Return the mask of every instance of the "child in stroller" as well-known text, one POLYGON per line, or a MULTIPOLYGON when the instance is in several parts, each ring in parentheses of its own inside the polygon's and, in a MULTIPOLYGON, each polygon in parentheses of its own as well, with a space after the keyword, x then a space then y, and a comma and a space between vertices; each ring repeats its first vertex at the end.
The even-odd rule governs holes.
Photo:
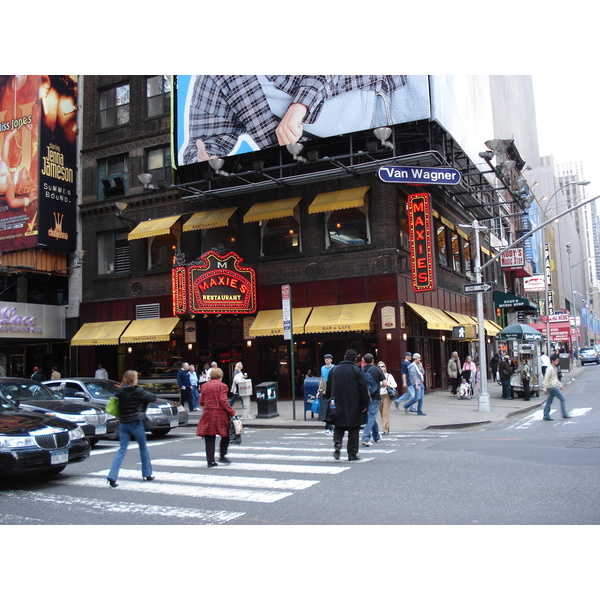
POLYGON ((473 388, 471 380, 471 376, 472 372, 469 370, 464 370, 461 374, 461 383, 458 389, 458 397, 464 399, 471 399, 473 396, 473 388))

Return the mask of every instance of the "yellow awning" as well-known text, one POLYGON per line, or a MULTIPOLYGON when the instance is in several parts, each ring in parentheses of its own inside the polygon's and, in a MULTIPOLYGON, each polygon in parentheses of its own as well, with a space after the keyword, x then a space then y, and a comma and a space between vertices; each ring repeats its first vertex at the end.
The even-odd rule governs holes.
POLYGON ((87 323, 82 326, 71 340, 71 345, 78 346, 118 345, 120 336, 130 322, 129 320, 121 320, 119 321, 97 322, 87 323))
POLYGON ((487 334, 491 336, 496 336, 499 331, 501 331, 502 328, 494 322, 488 319, 484 319, 484 325, 486 333, 487 334))
POLYGON ((428 329, 437 330, 451 330, 459 324, 443 311, 436 308, 423 306, 408 302, 405 304, 410 307, 413 311, 426 321, 428 329))
POLYGON ((169 341, 172 331, 179 322, 179 317, 168 317, 166 318, 138 319, 133 321, 121 336, 120 340, 122 344, 153 342, 169 341))
POLYGON ((450 316, 457 321, 457 324, 464 325, 478 325, 478 321, 476 317, 471 316, 463 314, 445 310, 444 312, 450 316))
POLYGON ((182 215, 176 215, 174 216, 166 217, 140 222, 128 235, 128 240, 140 239, 162 235, 166 235, 170 233, 172 227, 182 215))
POLYGON ((210 211, 203 211, 195 213, 183 226, 183 232, 194 231, 228 226, 229 220, 237 209, 237 207, 231 207, 210 211))
POLYGON ((308 209, 309 214, 313 214, 326 212, 350 208, 362 207, 364 205, 365 197, 371 186, 366 186, 355 188, 318 194, 310 205, 308 209))
POLYGON ((296 207, 302 197, 294 197, 288 199, 258 203, 254 204, 243 217, 243 222, 246 223, 261 221, 278 218, 293 216, 296 207))
POLYGON ((376 304, 374 301, 369 303, 363 303, 339 305, 314 307, 307 321, 304 329, 306 333, 322 333, 346 331, 368 331, 372 330, 371 320, 376 304))
MULTIPOLYGON (((283 321, 283 309, 269 310, 259 311, 249 331, 251 336, 280 336, 284 334, 283 321)), ((311 307, 304 308, 292 308, 292 330, 294 335, 299 334, 303 334, 305 331, 304 327, 307 319, 312 309, 311 307)))

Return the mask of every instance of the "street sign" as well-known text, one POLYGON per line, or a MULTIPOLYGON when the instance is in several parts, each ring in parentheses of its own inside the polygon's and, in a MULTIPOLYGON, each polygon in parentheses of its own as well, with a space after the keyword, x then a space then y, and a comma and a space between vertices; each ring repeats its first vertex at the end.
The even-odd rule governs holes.
POLYGON ((394 183, 433 184, 440 185, 455 185, 461 182, 461 174, 457 169, 453 168, 427 167, 414 167, 387 166, 379 168, 378 173, 381 180, 385 182, 394 183))
POLYGON ((472 284, 468 284, 464 285, 464 293, 466 294, 484 292, 490 291, 493 287, 491 283, 483 282, 485 283, 472 284))

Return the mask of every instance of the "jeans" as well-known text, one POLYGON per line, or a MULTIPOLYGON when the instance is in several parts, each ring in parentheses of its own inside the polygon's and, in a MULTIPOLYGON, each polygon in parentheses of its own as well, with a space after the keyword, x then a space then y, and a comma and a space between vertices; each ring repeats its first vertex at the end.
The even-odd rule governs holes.
POLYGON ((543 415, 545 419, 550 417, 550 411, 552 403, 554 396, 560 400, 562 415, 565 419, 568 415, 566 408, 566 400, 559 387, 554 388, 548 388, 547 391, 548 395, 545 403, 543 415))
POLYGON ((197 410, 199 407, 199 388, 195 386, 192 386, 191 390, 192 396, 192 410, 197 410))
POLYGON ((234 393, 231 397, 229 401, 230 406, 234 407, 233 406, 235 402, 239 397, 239 395, 238 393, 234 393))
POLYGON ((405 410, 406 409, 410 408, 413 404, 417 403, 417 413, 422 413, 422 407, 424 396, 424 387, 422 383, 417 390, 414 386, 410 386, 413 388, 414 396, 409 402, 404 405, 405 410))
POLYGON ((501 380, 502 390, 502 398, 509 399, 512 397, 510 379, 503 379, 505 380, 501 380))
POLYGON ((415 391, 414 386, 408 384, 406 392, 396 399, 394 401, 398 406, 400 403, 410 399, 411 400, 413 399, 415 395, 415 391))
POLYGON ((116 481, 122 462, 127 451, 128 445, 131 437, 135 438, 139 446, 142 465, 142 477, 144 478, 152 476, 152 468, 146 440, 146 434, 144 428, 144 424, 142 420, 138 420, 130 423, 120 423, 119 428, 119 434, 120 446, 115 457, 109 473, 108 478, 116 481))
POLYGON ((364 443, 368 442, 372 436, 375 442, 380 441, 380 435, 378 425, 376 420, 379 409, 380 401, 381 400, 377 399, 370 402, 367 409, 367 422, 363 430, 362 441, 364 443))

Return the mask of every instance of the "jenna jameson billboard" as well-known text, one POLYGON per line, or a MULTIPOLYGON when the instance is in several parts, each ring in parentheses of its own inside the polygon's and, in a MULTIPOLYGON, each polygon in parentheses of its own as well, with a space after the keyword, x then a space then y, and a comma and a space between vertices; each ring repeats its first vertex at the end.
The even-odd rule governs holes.
POLYGON ((77 99, 77 78, 72 76, 32 75, 0 76, 0 251, 4 252, 30 248, 42 245, 51 250, 68 252, 75 250, 76 226, 76 175, 77 99))

